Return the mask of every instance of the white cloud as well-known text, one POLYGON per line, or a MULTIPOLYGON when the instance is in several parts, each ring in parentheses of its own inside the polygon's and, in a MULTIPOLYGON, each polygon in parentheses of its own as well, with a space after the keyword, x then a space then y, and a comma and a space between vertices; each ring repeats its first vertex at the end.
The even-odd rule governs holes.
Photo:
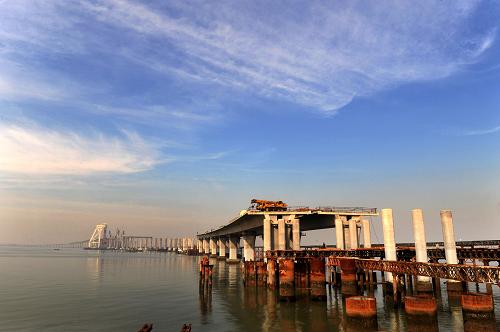
POLYGON ((223 1, 209 4, 195 1, 178 3, 175 7, 175 16, 157 8, 151 8, 140 3, 121 0, 111 0, 92 5, 85 3, 88 10, 103 22, 138 33, 154 40, 156 48, 154 55, 141 53, 137 58, 155 70, 164 59, 164 66, 185 73, 185 77, 202 77, 207 81, 238 89, 249 90, 261 95, 280 98, 326 110, 335 110, 347 104, 356 96, 369 95, 397 84, 445 77, 460 69, 462 65, 473 62, 493 43, 495 36, 494 28, 485 32, 472 34, 467 28, 468 20, 476 8, 477 1, 436 2, 365 2, 333 3, 312 2, 303 8, 292 9, 289 3, 264 3, 246 6, 239 2, 223 1), (174 65, 168 63, 172 50, 180 53, 174 65))
POLYGON ((500 126, 495 127, 486 129, 478 130, 470 130, 464 131, 460 134, 463 136, 475 136, 491 134, 495 133, 500 131, 500 126))
POLYGON ((8 124, 1 124, 0 129, 0 171, 15 174, 42 175, 82 175, 104 173, 131 173, 145 171, 151 169, 161 161, 159 148, 147 142, 136 134, 131 132, 125 132, 120 136, 113 137, 97 133, 86 137, 72 132, 55 131, 35 126, 28 126, 8 124))
POLYGON ((334 111, 351 102, 354 97, 370 95, 403 83, 443 78, 476 61, 495 41, 496 29, 485 22, 481 27, 471 26, 473 16, 481 1, 433 1, 405 2, 401 1, 369 2, 364 1, 334 2, 311 1, 306 3, 219 1, 215 2, 187 1, 147 4, 123 0, 82 1, 76 3, 36 1, 28 5, 20 1, 0 3, 0 42, 4 41, 7 57, 44 48, 45 52, 101 54, 105 52, 122 57, 181 82, 190 81, 237 91, 244 91, 267 97, 289 101, 327 111, 334 111), (87 33, 85 27, 91 25, 101 29, 87 33))

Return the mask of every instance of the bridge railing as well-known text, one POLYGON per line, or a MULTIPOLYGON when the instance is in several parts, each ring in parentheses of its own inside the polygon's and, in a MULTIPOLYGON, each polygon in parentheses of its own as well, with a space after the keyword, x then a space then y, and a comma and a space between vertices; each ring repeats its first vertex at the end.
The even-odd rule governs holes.
MULTIPOLYGON (((321 212, 337 212, 340 214, 344 213, 349 214, 377 214, 377 208, 357 207, 345 207, 323 206, 314 207, 304 206, 291 206, 284 208, 284 211, 293 212, 310 212, 308 211, 316 212, 320 211, 321 212)), ((251 207, 246 210, 248 211, 255 212, 261 212, 263 211, 251 207)))

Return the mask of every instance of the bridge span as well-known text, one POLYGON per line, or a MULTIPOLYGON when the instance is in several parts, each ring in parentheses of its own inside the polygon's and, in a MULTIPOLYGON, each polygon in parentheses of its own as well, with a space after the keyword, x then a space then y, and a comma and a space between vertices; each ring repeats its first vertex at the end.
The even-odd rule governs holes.
POLYGON ((225 252, 227 244, 229 244, 229 261, 237 261, 237 248, 241 238, 243 238, 245 260, 255 260, 255 237, 262 236, 264 245, 264 251, 273 250, 301 250, 300 240, 302 232, 306 231, 330 228, 336 228, 337 246, 342 249, 358 248, 360 232, 364 228, 364 234, 370 234, 368 220, 363 218, 379 215, 376 208, 353 207, 320 207, 314 208, 304 207, 286 208, 285 210, 277 211, 243 210, 238 217, 234 218, 228 224, 216 229, 197 235, 199 241, 198 246, 200 252, 216 255, 218 250, 225 252))

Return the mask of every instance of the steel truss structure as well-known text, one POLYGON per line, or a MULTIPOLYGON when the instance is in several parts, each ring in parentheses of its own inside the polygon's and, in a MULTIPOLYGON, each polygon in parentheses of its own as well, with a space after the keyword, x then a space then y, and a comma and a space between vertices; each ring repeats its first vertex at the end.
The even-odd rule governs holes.
MULTIPOLYGON (((385 253, 384 248, 377 247, 375 248, 361 248, 349 250, 331 249, 309 249, 297 251, 289 250, 276 250, 267 252, 265 257, 272 258, 284 257, 295 258, 320 257, 335 257, 372 258, 385 258, 385 253)), ((472 259, 487 261, 500 261, 500 249, 486 248, 457 248, 457 258, 460 260, 474 260, 472 259)), ((397 255, 398 261, 415 261, 415 249, 412 247, 401 247, 397 249, 397 255)), ((427 251, 429 260, 436 262, 441 259, 445 259, 445 251, 441 248, 429 248, 427 251)))
MULTIPOLYGON (((370 271, 384 271, 399 275, 413 275, 426 276, 434 278, 439 278, 478 283, 490 283, 500 285, 500 267, 478 266, 468 265, 432 263, 426 263, 399 261, 387 261, 371 259, 361 259, 353 258, 357 267, 360 269, 370 271)), ((336 257, 328 257, 328 266, 339 266, 342 258, 336 257)))

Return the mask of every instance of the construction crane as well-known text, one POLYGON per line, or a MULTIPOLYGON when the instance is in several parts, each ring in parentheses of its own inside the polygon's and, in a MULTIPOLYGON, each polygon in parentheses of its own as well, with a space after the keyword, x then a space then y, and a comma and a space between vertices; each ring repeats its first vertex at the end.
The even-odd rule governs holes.
POLYGON ((272 201, 266 200, 252 199, 250 209, 252 209, 260 211, 286 211, 288 206, 287 204, 282 201, 272 201))

